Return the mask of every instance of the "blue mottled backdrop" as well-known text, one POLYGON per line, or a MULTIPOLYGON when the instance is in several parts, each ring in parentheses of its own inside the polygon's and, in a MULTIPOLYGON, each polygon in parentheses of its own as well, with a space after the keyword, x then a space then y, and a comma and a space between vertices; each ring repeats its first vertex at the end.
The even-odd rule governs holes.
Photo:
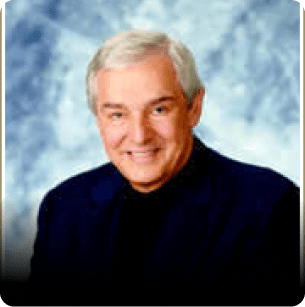
POLYGON ((85 80, 86 64, 103 40, 121 30, 132 28, 156 29, 169 33, 172 37, 183 41, 193 53, 198 65, 198 69, 207 90, 201 122, 194 132, 208 145, 231 157, 255 164, 269 166, 300 185, 300 4, 291 0, 195 0, 89 0, 11 0, 5 4, 5 66, 6 79, 5 98, 5 265, 10 278, 26 277, 29 272, 29 265, 36 228, 36 220, 39 203, 46 192, 64 179, 108 161, 104 151, 94 119, 87 106, 85 95, 85 80))

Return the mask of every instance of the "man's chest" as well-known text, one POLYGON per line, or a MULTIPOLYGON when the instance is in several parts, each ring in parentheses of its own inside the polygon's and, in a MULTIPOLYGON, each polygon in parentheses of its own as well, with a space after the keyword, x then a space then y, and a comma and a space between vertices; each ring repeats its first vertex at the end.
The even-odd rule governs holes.
POLYGON ((248 239, 246 229, 237 225, 233 226, 234 217, 227 213, 219 214, 213 214, 209 211, 186 208, 186 204, 167 210, 154 210, 150 207, 140 210, 136 206, 129 210, 122 210, 112 222, 105 218, 105 213, 91 221, 82 218, 82 226, 78 229, 79 238, 66 237, 68 247, 72 248, 68 251, 70 260, 69 265, 73 265, 77 276, 85 276, 90 279, 133 278, 149 282, 156 282, 160 280, 171 280, 184 282, 188 280, 208 280, 218 272, 231 267, 238 262, 238 257, 242 257, 246 250, 248 239), (112 227, 105 227, 106 219, 112 227))

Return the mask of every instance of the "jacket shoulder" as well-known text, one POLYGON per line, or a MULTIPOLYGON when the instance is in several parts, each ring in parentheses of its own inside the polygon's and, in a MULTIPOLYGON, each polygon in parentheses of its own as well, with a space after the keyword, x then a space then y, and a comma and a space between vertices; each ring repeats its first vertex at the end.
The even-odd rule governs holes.
POLYGON ((215 170, 215 176, 219 178, 223 178, 226 182, 227 185, 238 185, 240 189, 244 188, 247 190, 251 189, 260 190, 285 190, 290 187, 298 188, 290 179, 276 171, 269 168, 239 161, 236 160, 223 155, 220 153, 212 149, 206 147, 205 149, 207 152, 211 167, 215 170))
POLYGON ((49 195, 67 199, 71 198, 74 199, 89 199, 96 187, 105 190, 108 188, 114 188, 120 176, 116 168, 110 163, 106 164, 101 166, 81 173, 71 177, 64 181, 60 183, 49 191, 49 195))
POLYGON ((249 164, 229 158, 211 149, 206 148, 208 162, 210 169, 211 183, 213 187, 214 196, 218 205, 217 209, 226 212, 230 212, 236 219, 236 225, 251 225, 250 228, 253 233, 258 234, 263 228, 268 226, 271 220, 280 225, 284 220, 294 221, 290 223, 298 226, 300 206, 300 188, 289 179, 275 171, 268 168, 249 164))

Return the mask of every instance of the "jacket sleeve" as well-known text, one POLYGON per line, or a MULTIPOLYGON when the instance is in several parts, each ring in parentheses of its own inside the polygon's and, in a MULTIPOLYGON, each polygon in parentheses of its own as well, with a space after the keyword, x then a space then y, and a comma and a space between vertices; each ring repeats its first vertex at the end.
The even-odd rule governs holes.
POLYGON ((35 241, 34 246, 34 252, 31 261, 31 270, 30 275, 28 281, 31 282, 37 282, 48 279, 48 265, 47 261, 48 257, 48 229, 49 213, 52 197, 50 191, 45 197, 42 202, 39 209, 38 219, 37 226, 37 232, 35 241))

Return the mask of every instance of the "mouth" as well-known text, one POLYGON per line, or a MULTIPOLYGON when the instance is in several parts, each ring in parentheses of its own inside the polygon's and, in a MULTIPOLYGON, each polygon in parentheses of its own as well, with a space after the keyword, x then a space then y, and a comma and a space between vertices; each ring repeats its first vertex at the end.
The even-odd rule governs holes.
POLYGON ((160 149, 158 148, 159 149, 155 149, 143 151, 127 151, 126 153, 127 157, 133 161, 134 162, 142 163, 146 162, 150 162, 153 161, 153 160, 160 149))

